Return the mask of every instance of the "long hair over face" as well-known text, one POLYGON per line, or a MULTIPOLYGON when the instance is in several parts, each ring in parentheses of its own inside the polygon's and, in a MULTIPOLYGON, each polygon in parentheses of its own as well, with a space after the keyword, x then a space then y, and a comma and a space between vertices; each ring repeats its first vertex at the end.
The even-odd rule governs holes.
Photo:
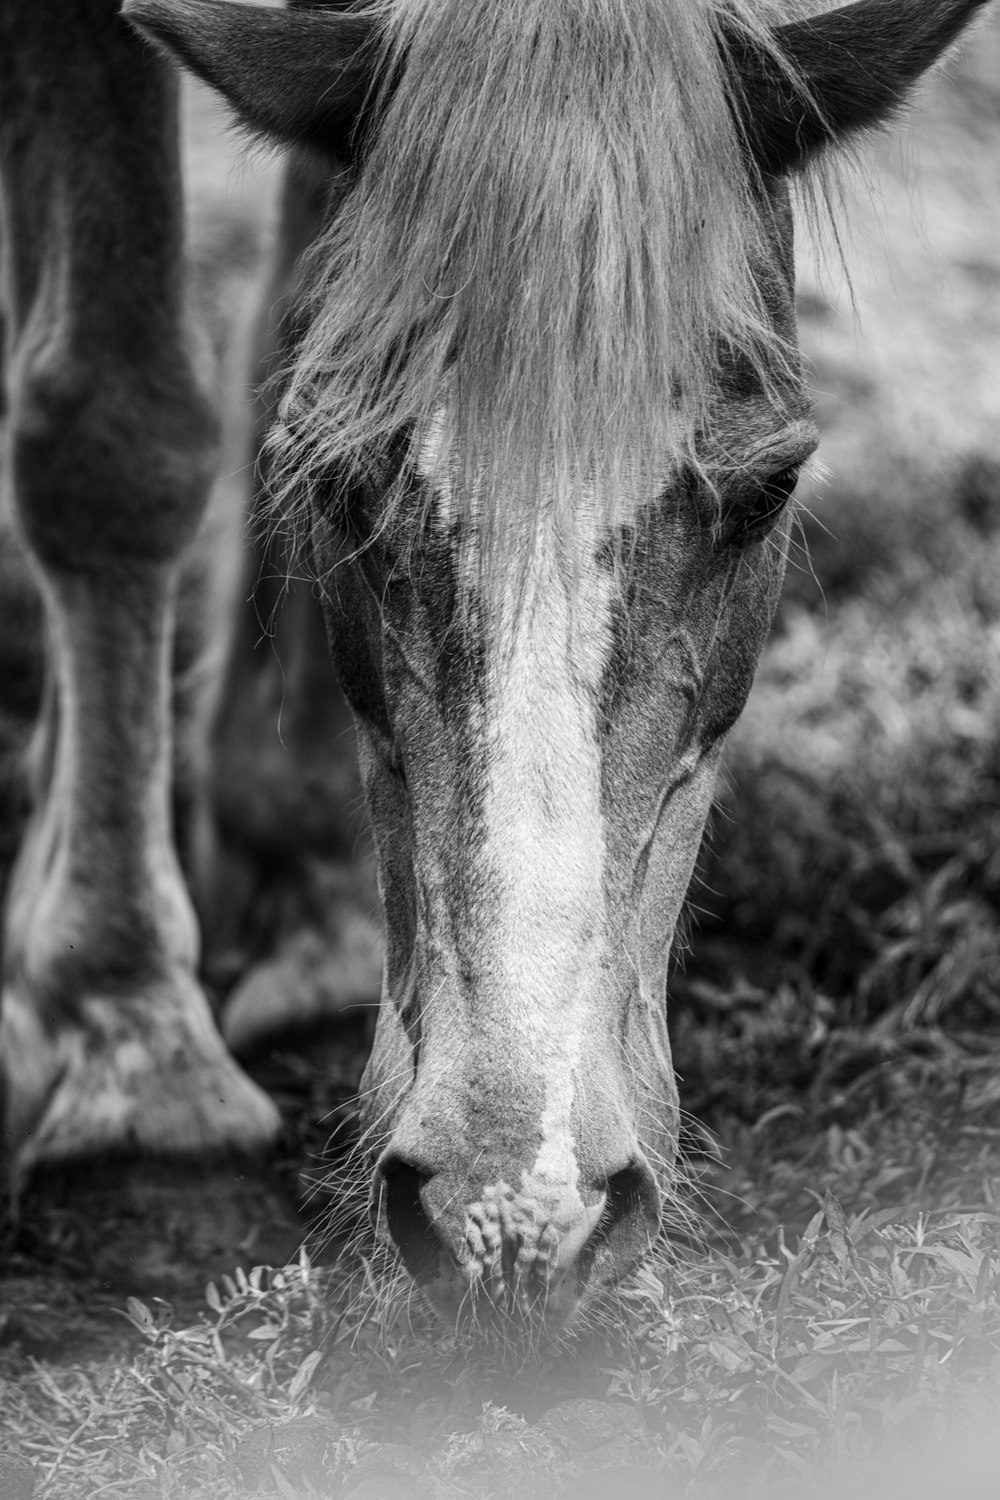
POLYGON ((568 539, 581 503, 597 508, 597 522, 615 524, 627 497, 665 485, 675 464, 689 461, 710 405, 720 338, 749 361, 764 383, 790 356, 764 311, 757 273, 769 256, 762 216, 767 211, 741 141, 721 40, 734 33, 774 54, 773 25, 816 5, 768 0, 563 0, 377 0, 381 88, 359 178, 313 251, 302 338, 283 395, 269 462, 279 503, 372 469, 400 433, 437 431, 435 447, 453 518, 473 524, 481 559, 526 551, 542 526, 568 539))

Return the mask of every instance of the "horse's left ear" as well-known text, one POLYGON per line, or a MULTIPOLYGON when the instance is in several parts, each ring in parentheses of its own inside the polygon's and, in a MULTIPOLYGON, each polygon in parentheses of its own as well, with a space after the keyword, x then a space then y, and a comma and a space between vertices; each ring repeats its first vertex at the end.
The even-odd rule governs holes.
POLYGON ((220 92, 249 128, 288 144, 310 145, 334 158, 349 153, 360 117, 371 95, 375 53, 373 24, 351 13, 307 8, 277 9, 220 0, 124 0, 122 12, 127 20, 220 92))
POLYGON ((788 67, 746 41, 731 41, 729 52, 736 106, 750 151, 764 174, 778 174, 798 170, 825 146, 882 123, 903 102, 912 85, 960 33, 987 0, 864 0, 778 29, 775 39, 788 67))

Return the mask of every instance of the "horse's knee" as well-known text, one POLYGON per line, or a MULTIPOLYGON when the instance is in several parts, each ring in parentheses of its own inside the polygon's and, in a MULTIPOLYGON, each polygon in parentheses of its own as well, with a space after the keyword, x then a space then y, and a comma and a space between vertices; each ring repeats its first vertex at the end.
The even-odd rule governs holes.
POLYGON ((192 538, 201 519, 217 456, 217 419, 184 352, 173 348, 159 351, 146 365, 99 352, 94 358, 61 347, 57 329, 52 342, 40 354, 16 360, 11 385, 10 439, 15 511, 27 543, 41 567, 73 572, 99 570, 114 562, 171 565, 192 538))

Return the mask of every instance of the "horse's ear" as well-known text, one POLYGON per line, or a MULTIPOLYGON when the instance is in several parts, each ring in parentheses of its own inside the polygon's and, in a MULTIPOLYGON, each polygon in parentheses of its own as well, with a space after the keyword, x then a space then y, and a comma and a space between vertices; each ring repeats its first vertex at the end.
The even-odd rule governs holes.
POLYGON ((375 53, 372 24, 352 14, 311 8, 277 9, 220 0, 124 0, 123 16, 221 93, 249 128, 284 143, 310 146, 337 158, 350 152, 358 123, 371 94, 375 53))
POLYGON ((776 29, 775 39, 788 67, 745 40, 732 41, 729 50, 736 102, 749 149, 763 173, 775 174, 799 170, 823 147, 884 122, 904 101, 913 83, 945 50, 979 10, 986 0, 861 0, 857 3, 776 29))

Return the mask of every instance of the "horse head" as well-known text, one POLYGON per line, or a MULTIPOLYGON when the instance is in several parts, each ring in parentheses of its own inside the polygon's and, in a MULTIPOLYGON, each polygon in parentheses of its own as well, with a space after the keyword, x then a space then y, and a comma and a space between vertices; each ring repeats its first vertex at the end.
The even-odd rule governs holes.
POLYGON ((377 1219, 439 1311, 525 1333, 560 1330, 649 1251, 672 1186, 679 1114, 664 1008, 668 956, 705 824, 725 735, 742 709, 779 595, 796 479, 817 441, 796 348, 789 182, 829 146, 883 120, 978 8, 972 0, 873 0, 798 20, 787 5, 733 0, 718 9, 684 0, 387 0, 370 8, 269 10, 215 0, 127 0, 124 14, 222 92, 251 128, 329 161, 331 225, 316 247, 271 455, 274 486, 307 517, 337 670, 357 718, 366 791, 377 839, 388 937, 383 996, 365 1087, 377 1219))

